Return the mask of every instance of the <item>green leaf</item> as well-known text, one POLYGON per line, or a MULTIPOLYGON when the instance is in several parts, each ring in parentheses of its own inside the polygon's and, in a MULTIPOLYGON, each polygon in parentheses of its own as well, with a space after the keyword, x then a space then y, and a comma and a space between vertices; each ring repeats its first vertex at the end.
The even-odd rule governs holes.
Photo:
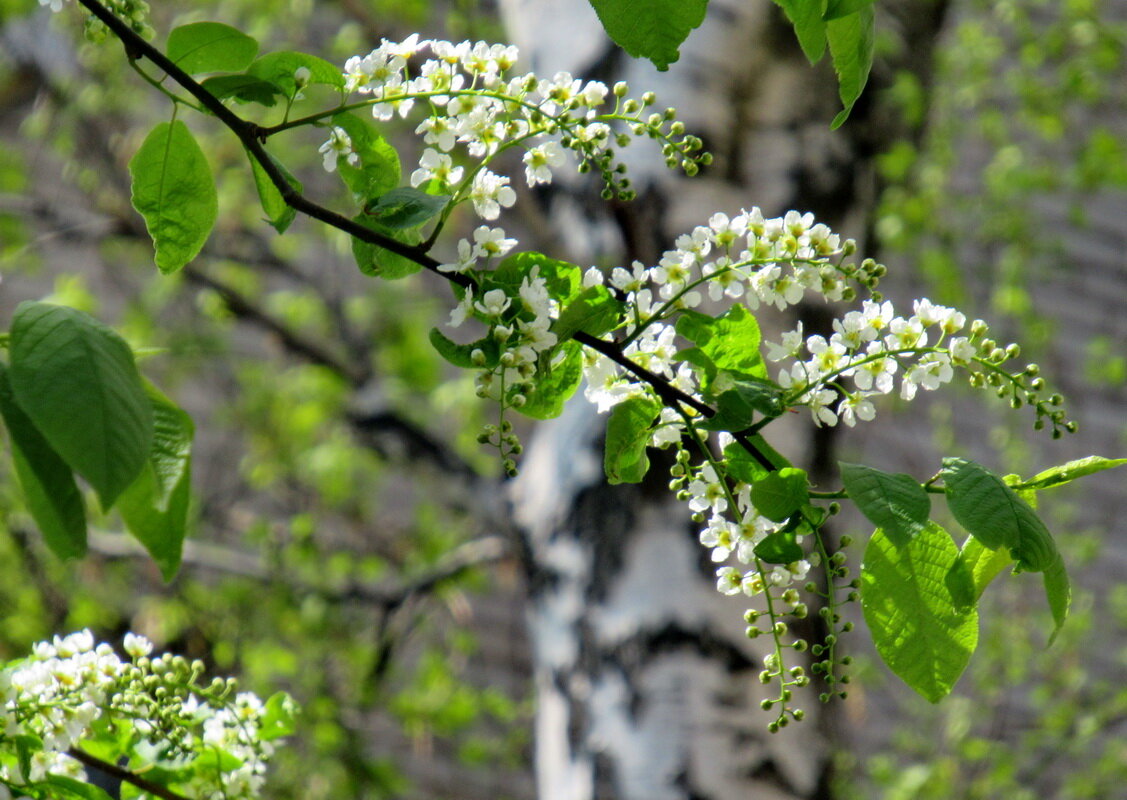
POLYGON ((1043 581, 1047 599, 1054 621, 1054 628, 1047 645, 1051 646, 1055 640, 1068 616, 1071 602, 1071 590, 1070 583, 1063 560, 1058 554, 1044 571, 1043 581))
POLYGON ((538 252, 527 251, 513 254, 503 260, 489 276, 494 280, 518 288, 524 278, 532 273, 533 269, 537 269, 539 274, 545 281, 550 297, 558 302, 561 308, 566 306, 584 291, 582 283, 582 270, 575 264, 551 258, 538 252))
POLYGON ((272 107, 276 105, 278 96, 285 96, 282 90, 274 84, 252 76, 244 75, 224 75, 208 78, 202 82, 202 86, 209 91, 212 95, 221 100, 231 98, 243 103, 257 103, 266 107, 272 107))
MULTIPOLYGON (((420 264, 404 256, 354 237, 351 241, 353 254, 359 269, 365 274, 390 280, 401 279, 417 272, 422 268, 420 264)), ((418 244, 421 238, 416 230, 403 230, 397 231, 383 225, 368 215, 362 213, 353 220, 372 230, 408 245, 418 244)))
POLYGON ((95 488, 104 509, 108 509, 122 492, 136 478, 147 459, 153 437, 152 410, 128 345, 113 331, 91 317, 75 309, 27 301, 18 307, 12 323, 10 380, 16 401, 54 450, 95 488))
POLYGON ((754 551, 757 557, 770 564, 790 564, 803 558, 804 552, 801 546, 797 544, 795 530, 781 530, 767 535, 755 546, 754 551))
POLYGON ((150 385, 148 395, 153 409, 154 437, 148 461, 138 477, 122 494, 118 502, 118 508, 129 530, 144 546, 160 569, 165 580, 171 580, 179 568, 187 525, 190 488, 191 453, 194 428, 189 416, 150 385))
POLYGON ((822 18, 827 21, 844 17, 859 11, 873 4, 874 0, 829 0, 825 11, 822 18))
POLYGON ((466 344, 459 344, 454 342, 447 337, 437 328, 432 328, 429 335, 429 339, 437 352, 447 361, 455 366, 466 369, 492 368, 499 363, 500 349, 496 340, 491 336, 487 336, 477 341, 466 344), (486 361, 480 364, 474 364, 472 354, 475 349, 481 349, 486 361))
POLYGON ((51 797, 57 800, 111 800, 111 796, 102 789, 92 784, 72 778, 55 774, 48 774, 44 782, 51 787, 51 797))
POLYGON ((883 530, 894 543, 902 545, 928 523, 930 516, 930 499, 925 489, 911 476, 904 474, 891 474, 867 466, 840 462, 841 475, 846 492, 869 521, 883 530))
POLYGON ((284 692, 278 692, 271 696, 264 705, 263 713, 259 723, 258 738, 269 741, 282 737, 292 735, 296 729, 296 722, 295 717, 296 705, 289 695, 284 692))
POLYGON ((293 96, 297 89, 294 72, 303 67, 309 70, 309 83, 327 85, 337 88, 344 88, 344 78, 340 69, 328 61, 313 55, 291 51, 281 51, 264 55, 258 59, 246 70, 247 74, 279 86, 287 96, 293 96))
POLYGON ((1111 459, 1098 456, 1090 456, 1085 458, 1072 461, 1062 465, 1050 468, 1039 473, 1020 485, 1021 489, 1034 489, 1038 490, 1065 484, 1078 478, 1127 464, 1127 458, 1111 459))
POLYGON ((82 557, 86 554, 87 532, 85 511, 82 496, 76 485, 71 469, 53 449, 16 402, 10 383, 8 368, 0 362, 0 412, 8 431, 16 473, 30 512, 51 551, 61 559, 82 557))
POLYGON ((608 419, 604 458, 604 467, 608 482, 612 484, 641 482, 650 467, 646 451, 650 436, 650 430, 662 407, 658 401, 641 397, 633 397, 615 406, 608 419))
POLYGON ((831 129, 837 129, 845 122, 867 82, 873 59, 875 35, 875 13, 872 5, 866 5, 855 13, 826 22, 826 33, 834 68, 839 80, 839 94, 844 107, 831 124, 831 129))
POLYGON ((754 424, 757 412, 765 417, 773 418, 782 414, 784 410, 782 399, 784 392, 777 384, 767 380, 747 377, 732 380, 729 373, 725 373, 727 382, 734 387, 721 393, 716 399, 717 414, 696 425, 704 430, 740 431, 754 424))
POLYGON ((214 181, 207 160, 187 127, 180 121, 158 124, 146 138, 141 147, 129 163, 132 185, 132 205, 145 219, 147 229, 154 242, 156 266, 165 274, 177 271, 196 256, 206 242, 218 214, 218 201, 214 181))
POLYGON ((781 7, 794 28, 796 36, 805 55, 812 65, 823 57, 826 46, 826 26, 823 17, 826 7, 826 0, 774 0, 781 7))
POLYGON ((945 482, 949 506, 958 523, 990 550, 1007 546, 1022 571, 1043 571, 1052 563, 1057 553, 1056 547, 1048 530, 1032 508, 1000 477, 973 462, 958 458, 945 458, 942 473, 945 482))
POLYGON ((880 528, 876 530, 868 543, 861 568, 861 601, 863 613, 878 652, 888 667, 912 688, 932 703, 937 702, 949 693, 964 670, 977 644, 979 616, 973 607, 960 608, 954 601, 945 580, 959 554, 948 532, 931 521, 904 546, 895 545, 880 528))
POLYGON ((961 553, 953 562, 945 577, 945 584, 950 593, 953 602, 958 609, 964 609, 974 607, 977 601, 976 588, 972 572, 961 553))
POLYGON ((784 522, 809 501, 807 474, 804 470, 792 467, 787 467, 767 474, 752 485, 750 496, 753 506, 766 518, 775 522, 784 522))
MULTIPOLYGON (((251 164, 253 177, 260 202, 270 224, 280 233, 284 233, 288 228, 296 216, 296 210, 286 203, 281 193, 256 158, 248 152, 246 152, 251 164)), ((280 162, 270 155, 271 160, 295 191, 300 193, 303 189, 302 185, 280 162)))
POLYGON ((432 195, 415 188, 407 187, 399 187, 389 191, 367 206, 366 211, 371 217, 384 227, 397 230, 415 228, 423 225, 441 213, 451 198, 444 195, 432 195))
POLYGON ((717 369, 755 378, 767 380, 766 366, 759 352, 761 338, 759 327, 755 318, 743 305, 734 305, 724 314, 717 318, 698 312, 689 310, 683 311, 676 322, 677 333, 695 344, 710 359, 717 369))
POLYGON ((538 374, 533 384, 533 388, 526 396, 526 403, 516 410, 527 416, 541 420, 555 418, 561 414, 564 404, 574 393, 581 383, 583 362, 582 346, 572 340, 561 344, 554 356, 549 370, 544 374, 538 374))
POLYGON ((235 28, 216 22, 198 22, 177 27, 170 32, 166 50, 167 57, 190 75, 208 72, 234 72, 242 70, 250 65, 258 51, 258 42, 235 28))
POLYGON ((352 166, 344 159, 338 159, 338 171, 342 179, 360 201, 365 204, 387 193, 399 185, 401 174, 400 160, 396 151, 368 122, 346 111, 332 116, 332 124, 344 130, 350 138, 353 151, 360 158, 360 166, 352 166))
MULTIPOLYGON (((768 470, 750 453, 738 442, 732 442, 724 450, 728 473, 737 480, 749 484, 754 484, 768 474, 768 470)), ((764 440, 762 436, 757 434, 748 438, 749 443, 765 456, 777 471, 790 466, 786 459, 779 454, 764 440)))
POLYGON ((1003 548, 993 550, 986 548, 977 538, 969 537, 963 546, 960 557, 970 573, 973 586, 973 602, 977 603, 985 589, 1002 570, 1013 563, 1013 559, 1007 550, 1003 548))
POLYGON ((604 286, 596 285, 585 289, 561 311, 559 318, 554 322, 551 329, 561 341, 569 338, 579 331, 598 337, 616 327, 620 321, 623 308, 622 303, 612 296, 604 286))
POLYGON ((708 0, 589 0, 610 38, 631 56, 649 59, 659 71, 664 71, 679 58, 678 48, 692 30, 703 22, 708 0))

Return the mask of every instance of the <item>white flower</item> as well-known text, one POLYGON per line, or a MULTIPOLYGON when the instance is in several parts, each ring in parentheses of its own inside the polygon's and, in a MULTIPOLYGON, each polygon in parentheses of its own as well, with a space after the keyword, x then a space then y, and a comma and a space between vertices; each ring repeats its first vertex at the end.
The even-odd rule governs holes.
POLYGON ((740 571, 730 566, 726 566, 717 570, 717 589, 722 593, 730 596, 738 594, 744 591, 744 578, 740 571))
POLYGON ((523 158, 527 183, 530 187, 542 183, 550 183, 552 178, 551 168, 562 166, 566 160, 562 147, 555 141, 548 141, 527 151, 523 158))
POLYGON ((797 357, 804 343, 802 322, 799 322, 796 329, 782 334, 780 343, 765 342, 767 350, 767 358, 773 362, 777 362, 787 358, 797 357))
POLYGON ((123 648, 128 655, 135 659, 148 655, 152 652, 153 645, 146 637, 129 632, 125 636, 123 642, 123 648))
POLYGON ((475 257, 481 257, 502 256, 509 252, 517 243, 517 239, 505 238, 505 231, 500 228, 493 228, 483 225, 473 231, 474 243, 473 253, 475 257))
POLYGON ((503 289, 493 289, 486 292, 483 296, 481 301, 475 304, 475 308, 481 313, 487 317, 493 319, 499 319, 504 312, 509 308, 511 301, 503 289))
POLYGON ((423 134, 425 144, 437 146, 440 151, 450 151, 456 144, 456 134, 448 117, 439 115, 426 118, 415 130, 416 134, 423 134))
POLYGON ((639 291, 645 284, 649 277, 647 268, 639 261, 632 261, 630 272, 622 267, 616 267, 611 271, 610 281, 611 285, 620 290, 627 293, 639 291))
POLYGON ((478 215, 487 220, 493 220, 499 216, 501 207, 510 207, 516 202, 516 195, 513 189, 508 185, 509 178, 498 175, 487 169, 481 169, 474 177, 469 196, 478 215))
POLYGON ((462 179, 463 167, 455 167, 450 156, 428 147, 420 159, 420 167, 413 172, 411 178, 411 185, 416 188, 432 179, 438 181, 445 186, 458 183, 462 179))
POLYGON ((854 426, 857 420, 870 421, 875 417, 875 408, 872 402, 868 399, 869 393, 859 391, 846 394, 839 404, 838 409, 838 415, 843 423, 850 427, 854 426))

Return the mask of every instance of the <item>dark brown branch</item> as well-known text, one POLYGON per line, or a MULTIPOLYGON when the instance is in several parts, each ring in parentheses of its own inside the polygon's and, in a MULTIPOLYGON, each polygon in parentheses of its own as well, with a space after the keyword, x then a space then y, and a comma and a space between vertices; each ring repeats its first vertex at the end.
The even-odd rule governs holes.
MULTIPOLYGON (((477 283, 468 275, 439 271, 440 263, 420 247, 410 246, 376 232, 307 198, 293 187, 262 145, 263 129, 237 115, 158 49, 147 42, 97 0, 77 0, 100 20, 121 40, 130 59, 146 58, 163 71, 233 132, 248 151, 258 162, 289 206, 302 213, 340 230, 362 241, 381 247, 404 257, 454 283, 466 288, 473 288, 477 283)), ((682 403, 709 418, 716 413, 712 408, 678 389, 668 381, 631 361, 616 344, 579 332, 572 337, 577 341, 603 354, 649 384, 665 403, 682 403)), ((737 440, 764 466, 770 470, 775 468, 766 455, 758 450, 747 438, 738 436, 737 440)))
POLYGON ((68 755, 89 768, 96 769, 122 781, 130 784, 150 794, 163 800, 191 800, 185 796, 150 781, 126 769, 100 759, 85 752, 78 748, 72 748, 68 751, 68 755))

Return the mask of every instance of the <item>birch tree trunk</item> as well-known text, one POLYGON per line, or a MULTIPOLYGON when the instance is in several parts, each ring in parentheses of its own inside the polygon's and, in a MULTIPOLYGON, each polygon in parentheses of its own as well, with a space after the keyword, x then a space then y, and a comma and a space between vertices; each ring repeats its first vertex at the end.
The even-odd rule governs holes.
MULTIPOLYGON (((540 800, 810 800, 827 797, 833 706, 821 707, 811 692, 805 721, 771 736, 758 703, 766 696, 758 679, 766 650, 745 636, 741 603, 715 590, 715 571, 684 508, 666 490, 667 470, 658 462, 643 485, 610 487, 602 480, 600 421, 590 405, 578 398, 560 418, 537 429, 513 493, 516 519, 524 534, 537 699, 536 764, 540 800)), ((673 104, 691 132, 700 135, 716 161, 696 179, 686 180, 665 169, 656 148, 623 153, 640 199, 607 212, 591 185, 575 182, 545 199, 553 230, 576 263, 655 263, 674 236, 706 222, 709 214, 757 205, 772 216, 791 208, 810 210, 836 230, 860 239, 875 190, 869 157, 875 148, 873 126, 866 124, 867 101, 863 99, 844 133, 832 134, 827 124, 837 109, 836 83, 825 64, 812 70, 776 8, 765 0, 711 0, 705 23, 683 45, 681 59, 665 74, 628 57, 608 42, 586 0, 502 0, 503 17, 529 68, 548 75, 560 70, 609 83, 626 79, 634 91, 656 90, 660 109, 673 104)), ((774 444, 810 466, 815 481, 832 461, 832 438, 798 422, 774 444)), ((819 329, 818 311, 805 309, 807 331, 819 329)), ((927 42, 942 15, 920 26, 927 42)))

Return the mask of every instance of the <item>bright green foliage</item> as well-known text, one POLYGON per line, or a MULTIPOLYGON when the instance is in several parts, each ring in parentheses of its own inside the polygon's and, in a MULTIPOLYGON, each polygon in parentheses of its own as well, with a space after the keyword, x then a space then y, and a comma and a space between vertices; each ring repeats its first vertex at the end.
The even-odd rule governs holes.
POLYGON ((866 4, 859 10, 849 15, 827 21, 826 33, 834 68, 839 80, 839 94, 844 107, 833 120, 830 127, 835 129, 844 124, 867 82, 873 59, 875 35, 875 13, 871 4, 866 4))
POLYGON ((119 498, 118 508, 129 530, 147 549, 166 581, 172 579, 179 568, 183 541, 186 536, 190 495, 191 450, 194 427, 190 417, 150 385, 147 391, 153 410, 154 436, 149 458, 137 478, 119 498))
POLYGON ((526 402, 518 409, 522 414, 537 419, 549 419, 559 416, 565 403, 577 390, 582 379, 582 367, 583 357, 582 348, 576 341, 567 341, 554 352, 545 368, 538 374, 532 390, 526 397, 526 402))
POLYGON ((309 70, 308 83, 326 85, 336 88, 343 88, 344 80, 339 68, 319 57, 303 53, 290 51, 280 51, 266 54, 253 62, 246 71, 247 75, 259 78, 277 86, 289 97, 299 90, 295 80, 295 73, 300 67, 309 70))
POLYGON ((1041 571, 1049 566, 1056 552, 1049 532, 1034 510, 1011 488, 1001 478, 975 463, 960 458, 948 458, 944 460, 943 476, 946 484, 949 507, 959 523, 989 549, 1008 548, 1022 570, 1041 571))
POLYGON ((641 482, 649 468, 649 460, 646 454, 652 425, 661 409, 659 401, 635 396, 614 407, 608 419, 605 448, 604 469, 610 484, 641 482))
POLYGON ((592 336, 601 336, 618 325, 622 311, 622 304, 612 296, 605 286, 592 286, 583 290, 562 310, 559 317, 552 325, 552 331, 560 339, 568 338, 581 331, 592 336))
MULTIPOLYGON (((254 181, 262 207, 270 224, 280 233, 284 233, 295 218, 296 210, 287 204, 279 190, 256 159, 248 153, 254 181)), ((276 158, 273 162, 296 192, 302 192, 302 185, 276 158)))
MULTIPOLYGON (((400 279, 418 272, 421 268, 417 262, 379 246, 354 238, 351 243, 353 255, 361 272, 365 274, 390 280, 400 279)), ((416 230, 405 230, 397 231, 383 224, 367 213, 361 213, 355 217, 355 221, 375 231, 408 244, 416 244, 422 239, 416 230)))
POLYGON ((798 543, 795 531, 790 529, 784 529, 768 535, 760 542, 756 546, 754 550, 756 556, 763 561, 770 564, 788 564, 800 560, 806 553, 798 543))
POLYGON ((969 573, 972 583, 973 595, 970 602, 977 603, 980 599, 985 589, 996 576, 1003 570, 1014 563, 1012 557, 1006 549, 1000 548, 993 550, 986 548, 979 539, 972 536, 965 542, 960 553, 960 559, 969 573))
POLYGON ((20 305, 12 324, 10 377, 14 398, 55 452, 96 489, 104 509, 110 507, 122 492, 136 477, 149 454, 153 436, 153 415, 128 345, 113 331, 82 312, 59 306, 29 302, 20 305))
POLYGON ((258 42, 229 25, 213 22, 197 22, 177 27, 170 32, 167 45, 167 53, 170 59, 186 72, 193 74, 216 72, 232 72, 242 70, 251 64, 258 51, 258 42))
POLYGON ((752 485, 751 500, 756 509, 767 519, 777 522, 784 522, 809 501, 808 478, 804 470, 792 467, 786 467, 777 471, 769 472, 752 485))
POLYGON ((679 48, 691 31, 703 23, 708 0, 590 0, 607 34, 624 50, 632 56, 649 59, 660 70, 664 71, 679 58, 679 48))
MULTIPOLYGON (((716 414, 697 426, 703 430, 741 431, 755 423, 757 413, 767 420, 780 416, 785 410, 783 399, 785 392, 778 385, 771 381, 751 376, 742 376, 725 381, 733 387, 720 393, 716 400, 716 414)), ((693 348, 695 358, 701 358, 704 354, 697 348, 693 348)))
POLYGON ((697 345, 697 349, 716 370, 704 388, 707 392, 719 376, 719 371, 727 371, 739 376, 748 376, 761 379, 767 379, 766 368, 759 350, 761 338, 759 326, 754 316, 742 305, 733 305, 722 316, 716 317, 690 310, 683 311, 676 321, 677 333, 697 345))
POLYGON ((452 198, 442 195, 431 195, 411 187, 398 187, 387 192, 368 205, 367 214, 387 229, 399 230, 417 228, 425 224, 440 214, 452 198))
POLYGON ((898 545, 903 544, 927 525, 930 517, 930 500, 926 492, 915 479, 905 474, 891 474, 863 465, 840 463, 841 477, 847 493, 870 522, 884 531, 888 538, 898 545))
POLYGON ((977 644, 978 616, 975 608, 960 608, 952 596, 946 578, 958 556, 958 550, 948 533, 936 523, 929 523, 904 545, 896 545, 879 529, 875 531, 866 549, 862 566, 862 608, 877 650, 888 667, 916 691, 931 702, 937 702, 948 694, 965 668, 977 644))
POLYGON ((58 557, 63 559, 81 557, 86 554, 86 517, 82 497, 76 485, 71 468, 59 457, 16 403, 10 384, 8 368, 0 363, 0 411, 7 431, 18 478, 32 516, 42 532, 49 547, 58 557))
POLYGON ((360 202, 365 203, 376 200, 399 185, 401 172, 399 157, 394 147, 367 122, 359 116, 346 112, 333 115, 332 123, 346 132, 350 138, 353 150, 360 161, 359 166, 353 166, 345 160, 339 160, 338 170, 341 177, 360 202))
POLYGON ((285 96, 280 88, 272 83, 252 76, 241 74, 216 76, 202 80, 201 85, 217 98, 222 99, 233 98, 242 103, 256 103, 268 107, 276 105, 279 96, 285 96))
POLYGON ((454 342, 447 337, 437 328, 433 328, 428 335, 431 343, 440 356, 453 365, 470 370, 480 365, 474 363, 473 354, 477 349, 481 351, 483 360, 480 364, 486 366, 496 363, 500 355, 500 349, 495 339, 487 336, 482 339, 466 344, 459 344, 454 342))
POLYGON ((1093 474, 1127 464, 1127 458, 1111 459, 1098 456, 1090 456, 1044 470, 1021 484, 1019 488, 1039 490, 1062 485, 1081 477, 1093 474))
POLYGON ((209 235, 218 213, 218 200, 213 178, 205 156, 187 127, 177 120, 170 123, 159 123, 149 134, 129 164, 132 181, 132 204, 143 217, 156 250, 156 264, 162 273, 171 273, 179 270, 199 253, 209 235))
POLYGON ((839 92, 844 108, 833 120, 831 127, 836 129, 846 121, 854 104, 866 85, 874 56, 875 16, 872 0, 775 0, 776 4, 782 7, 792 25, 805 55, 812 64, 821 59, 828 44, 835 71, 839 81, 839 92))

